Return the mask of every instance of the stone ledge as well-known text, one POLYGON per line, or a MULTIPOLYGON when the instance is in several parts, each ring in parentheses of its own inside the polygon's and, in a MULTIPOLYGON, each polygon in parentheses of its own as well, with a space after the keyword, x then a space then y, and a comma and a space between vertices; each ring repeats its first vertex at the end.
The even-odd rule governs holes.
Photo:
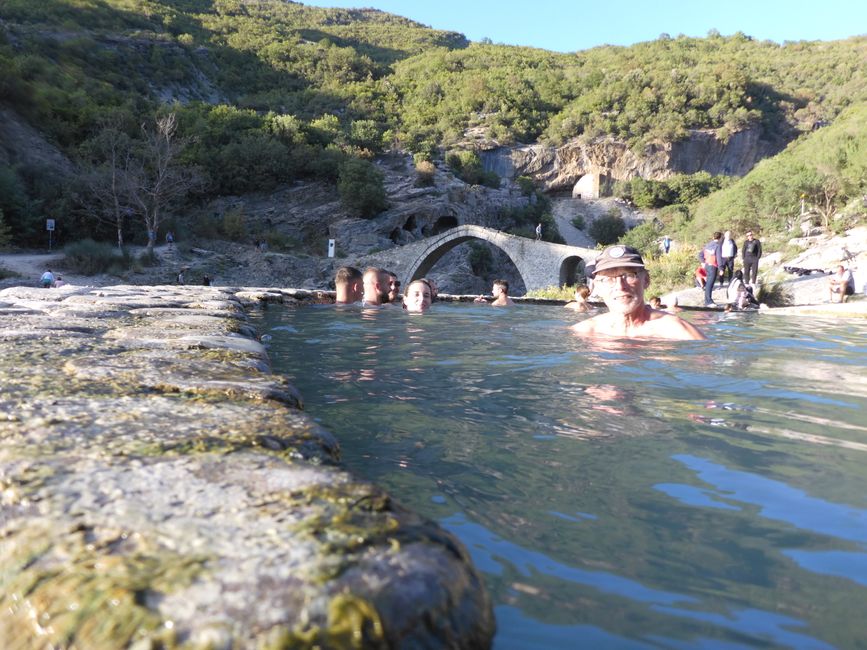
POLYGON ((481 580, 459 542, 432 522, 402 508, 374 486, 356 480, 339 466, 339 448, 333 436, 297 409, 301 396, 281 378, 271 373, 269 359, 245 320, 243 306, 259 299, 286 302, 317 300, 315 292, 268 289, 116 286, 55 291, 15 288, 0 291, 0 572, 0 647, 164 648, 373 647, 489 647, 493 634, 493 614, 481 580))

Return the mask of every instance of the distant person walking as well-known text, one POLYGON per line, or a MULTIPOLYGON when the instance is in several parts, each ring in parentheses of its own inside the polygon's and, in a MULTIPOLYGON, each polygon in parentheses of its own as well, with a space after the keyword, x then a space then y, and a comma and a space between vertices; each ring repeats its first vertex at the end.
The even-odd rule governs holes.
POLYGON ((172 231, 168 231, 165 236, 165 240, 168 247, 172 247, 174 243, 174 236, 172 231))
POLYGON ((757 276, 759 261, 762 255, 762 246, 760 241, 754 238, 752 230, 746 233, 746 239, 742 247, 742 254, 744 277, 745 284, 755 284, 757 281, 757 276))
POLYGON ((671 238, 667 235, 665 235, 662 240, 662 245, 664 253, 665 254, 669 254, 670 250, 671 242, 671 238))
POLYGON ((737 254, 738 248, 731 235, 731 231, 725 231, 724 238, 721 246, 722 256, 722 265, 719 279, 721 287, 724 283, 730 284, 734 275, 734 260, 737 254))
POLYGON ((707 276, 705 287, 705 306, 715 306, 713 299, 713 291, 722 261, 721 243, 722 237, 722 232, 715 232, 711 241, 707 243, 698 255, 699 261, 703 263, 707 276))
POLYGON ((537 241, 541 240, 542 236, 542 223, 538 223, 535 229, 535 237, 537 241))

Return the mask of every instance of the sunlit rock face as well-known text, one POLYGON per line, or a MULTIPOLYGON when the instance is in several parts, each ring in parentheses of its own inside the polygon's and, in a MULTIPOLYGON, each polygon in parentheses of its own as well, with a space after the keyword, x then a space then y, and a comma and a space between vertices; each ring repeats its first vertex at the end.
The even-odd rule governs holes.
MULTIPOLYGON (((692 174, 701 171, 716 175, 743 176, 761 159, 777 152, 778 147, 760 139, 760 130, 747 128, 722 140, 711 130, 692 130, 686 138, 675 142, 653 143, 636 152, 625 142, 609 137, 573 140, 559 147, 536 145, 497 148, 482 153, 486 169, 492 169, 505 178, 527 176, 539 182, 548 191, 571 191, 586 175, 596 175, 604 181, 622 180, 637 177, 660 180, 676 173, 692 174)), ((596 198, 585 193, 584 198, 596 198)))
POLYGON ((489 647, 493 633, 493 618, 487 594, 461 543, 436 525, 401 507, 377 487, 354 478, 340 466, 337 440, 300 411, 301 397, 284 379, 271 373, 268 355, 246 318, 245 307, 263 299, 288 303, 317 298, 311 292, 174 286, 92 288, 69 286, 58 289, 9 288, 0 295, 0 647, 152 648, 369 647, 489 647))

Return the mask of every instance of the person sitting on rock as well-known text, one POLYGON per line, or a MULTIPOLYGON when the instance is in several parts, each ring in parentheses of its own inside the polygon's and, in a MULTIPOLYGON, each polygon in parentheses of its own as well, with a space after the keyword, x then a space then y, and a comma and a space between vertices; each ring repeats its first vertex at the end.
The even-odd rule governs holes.
POLYGON ((846 302, 848 296, 854 295, 854 279, 852 273, 842 265, 838 265, 836 272, 829 278, 829 302, 837 302, 841 303, 846 302))

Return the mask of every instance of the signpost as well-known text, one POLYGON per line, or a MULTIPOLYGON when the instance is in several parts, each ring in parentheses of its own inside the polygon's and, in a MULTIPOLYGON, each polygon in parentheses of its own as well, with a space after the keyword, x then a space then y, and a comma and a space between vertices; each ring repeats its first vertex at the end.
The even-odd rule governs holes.
POLYGON ((52 245, 53 233, 55 229, 55 219, 46 219, 46 229, 49 235, 49 253, 52 249, 52 245))

